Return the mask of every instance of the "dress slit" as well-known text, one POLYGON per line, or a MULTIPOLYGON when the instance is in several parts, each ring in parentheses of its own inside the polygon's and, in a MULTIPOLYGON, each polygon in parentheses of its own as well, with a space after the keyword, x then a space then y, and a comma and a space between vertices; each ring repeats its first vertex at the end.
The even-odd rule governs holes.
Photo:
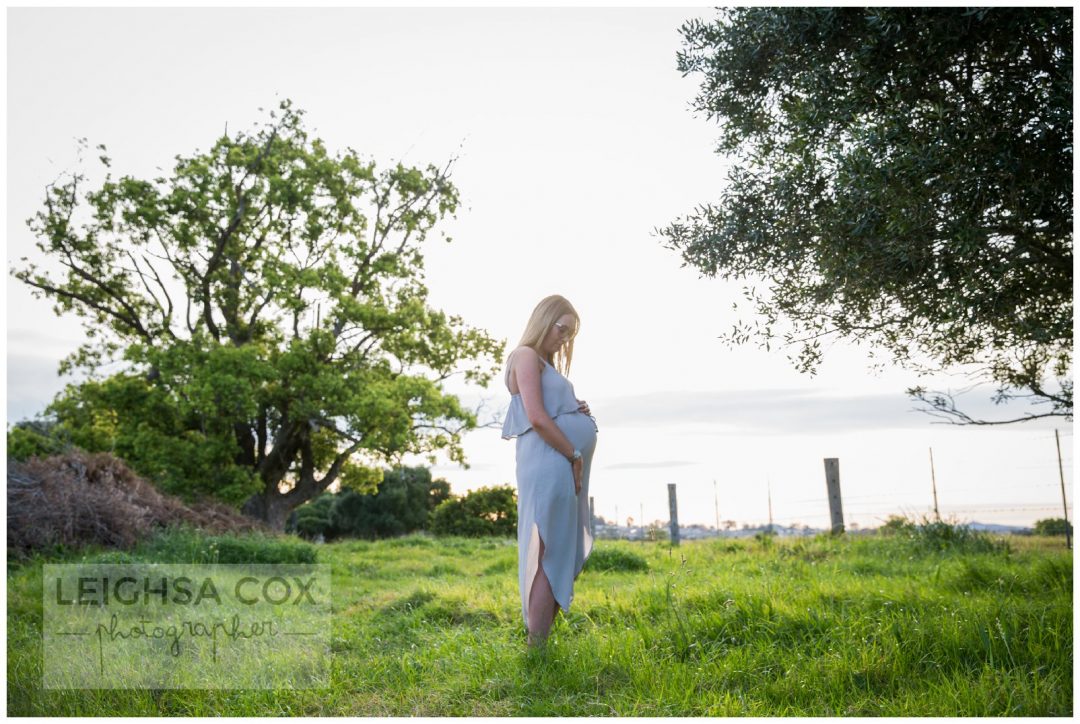
MULTIPOLYGON (((556 610, 567 610, 568 606, 560 602, 556 587, 546 569, 542 567, 543 560, 539 554, 540 543, 544 540, 544 536, 540 533, 538 524, 534 521, 530 537, 525 568, 526 573, 524 585, 525 593, 523 600, 523 616, 527 626, 528 620, 528 611, 531 599, 531 593, 538 574, 542 574, 547 581, 555 603, 556 610)), ((545 557, 549 549, 547 543, 544 543, 545 557)))
POLYGON ((542 538, 539 533, 538 524, 534 521, 532 525, 526 557, 523 604, 523 617, 527 627, 528 623, 528 611, 532 588, 540 565, 539 550, 539 542, 542 538))

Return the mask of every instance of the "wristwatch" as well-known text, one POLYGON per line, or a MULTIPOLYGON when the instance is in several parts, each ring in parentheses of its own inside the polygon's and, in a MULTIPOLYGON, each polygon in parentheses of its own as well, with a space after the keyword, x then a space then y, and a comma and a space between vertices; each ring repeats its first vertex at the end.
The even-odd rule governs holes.
POLYGON ((572 456, 570 458, 570 462, 573 463, 582 458, 582 454, 579 449, 574 449, 572 456))

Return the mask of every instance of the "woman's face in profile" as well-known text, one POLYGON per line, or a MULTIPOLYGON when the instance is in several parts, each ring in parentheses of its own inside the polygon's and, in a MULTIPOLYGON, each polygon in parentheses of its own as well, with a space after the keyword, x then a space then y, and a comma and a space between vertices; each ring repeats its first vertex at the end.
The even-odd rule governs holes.
POLYGON ((573 315, 568 313, 563 315, 552 325, 544 339, 543 349, 546 353, 553 354, 577 334, 577 322, 573 315))

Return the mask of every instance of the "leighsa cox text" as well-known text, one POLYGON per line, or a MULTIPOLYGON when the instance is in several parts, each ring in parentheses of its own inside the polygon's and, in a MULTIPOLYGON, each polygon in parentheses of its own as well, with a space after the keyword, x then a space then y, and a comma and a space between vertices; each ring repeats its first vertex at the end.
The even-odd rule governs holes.
MULTIPOLYGON (((154 603, 197 606, 207 601, 222 605, 222 596, 213 578, 205 577, 199 582, 187 576, 171 578, 164 576, 153 578, 149 577, 121 576, 112 580, 107 576, 79 576, 73 583, 61 577, 55 578, 55 604, 60 605, 106 606, 112 603, 126 605, 147 605, 154 603)), ((303 577, 272 576, 263 580, 254 576, 242 576, 224 590, 239 604, 250 606, 263 602, 273 605, 316 603, 312 595, 315 576, 303 577)))
POLYGON ((322 688, 329 685, 331 618, 330 569, 327 565, 190 565, 138 562, 121 564, 45 565, 43 583, 44 688, 79 688, 322 688))

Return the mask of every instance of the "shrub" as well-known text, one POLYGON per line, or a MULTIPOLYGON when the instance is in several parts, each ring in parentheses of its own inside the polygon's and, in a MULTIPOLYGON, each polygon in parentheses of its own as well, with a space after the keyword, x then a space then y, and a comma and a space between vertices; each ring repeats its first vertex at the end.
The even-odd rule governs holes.
POLYGON ((73 448, 69 439, 65 439, 64 435, 57 429, 57 425, 51 420, 25 420, 17 422, 7 433, 7 451, 8 457, 18 461, 25 461, 32 457, 44 457, 69 451, 73 448))
POLYGON ((452 496, 449 483, 442 478, 431 481, 427 503, 429 512, 433 512, 443 501, 447 500, 452 496))
POLYGON ((287 532, 294 532, 307 539, 315 539, 322 535, 324 540, 328 540, 334 536, 334 531, 331 523, 330 512, 336 499, 335 495, 328 493, 324 493, 311 501, 298 507, 290 517, 286 527, 287 532))
POLYGON ((453 535, 474 537, 481 536, 493 536, 512 537, 516 535, 517 527, 517 502, 515 490, 511 486, 481 487, 461 497, 453 496, 441 503, 432 514, 431 531, 437 535, 453 535))
POLYGON ((1050 518, 1036 521, 1034 525, 1034 532, 1036 535, 1049 536, 1064 536, 1067 530, 1071 534, 1073 530, 1072 525, 1065 518, 1050 518))
POLYGON ((879 533, 885 535, 907 535, 914 532, 915 524, 906 517, 897 515, 890 515, 883 525, 878 530, 879 533))
POLYGON ((974 553, 989 553, 1004 552, 1010 549, 1007 542, 996 540, 986 533, 974 530, 970 526, 962 524, 955 520, 932 520, 924 515, 918 523, 905 517, 891 516, 887 522, 888 529, 886 534, 895 535, 920 551, 936 551, 955 550, 974 553))
MULTIPOLYGON (((329 511, 327 534, 335 536, 350 536, 367 538, 392 537, 424 529, 428 526, 433 505, 449 492, 445 481, 433 481, 429 470, 422 467, 401 467, 385 472, 375 494, 362 494, 350 489, 336 496, 329 511)), ((316 522, 306 524, 311 528, 318 527, 316 522)))
POLYGON ((321 535, 324 540, 343 537, 376 538, 394 537, 426 529, 429 525, 432 510, 450 495, 448 482, 441 479, 432 480, 429 469, 421 467, 401 467, 387 471, 379 471, 381 478, 372 494, 351 487, 337 494, 325 493, 294 510, 287 523, 286 530, 308 539, 316 539, 321 535))

